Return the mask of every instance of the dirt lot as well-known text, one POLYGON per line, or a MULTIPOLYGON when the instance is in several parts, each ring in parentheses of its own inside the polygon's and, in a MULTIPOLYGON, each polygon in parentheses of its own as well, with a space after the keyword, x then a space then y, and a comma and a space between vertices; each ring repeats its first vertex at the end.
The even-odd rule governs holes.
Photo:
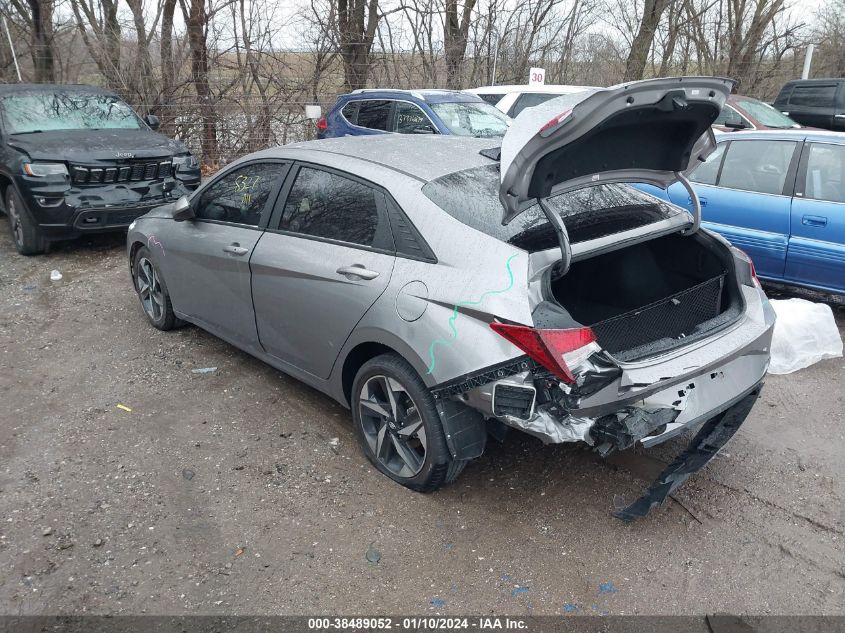
MULTIPOLYGON (((456 484, 430 496, 409 492, 376 473, 358 450, 346 411, 325 397, 192 326, 167 334, 148 327, 131 288, 120 235, 58 246, 48 257, 26 258, 14 254, 4 217, 0 228, 0 613, 169 613, 301 614, 305 613, 666 614, 725 612, 760 614, 845 614, 845 420, 844 359, 826 361, 790 376, 770 377, 760 402, 724 454, 691 479, 665 507, 628 526, 609 516, 616 496, 632 501, 657 471, 684 447, 682 441, 605 462, 577 446, 549 446, 515 433, 470 465, 456 484), (48 280, 51 268, 64 273, 61 283, 48 280), (215 373, 193 374, 192 368, 218 367, 215 373)), ((845 308, 835 307, 840 328, 845 328, 845 308)))

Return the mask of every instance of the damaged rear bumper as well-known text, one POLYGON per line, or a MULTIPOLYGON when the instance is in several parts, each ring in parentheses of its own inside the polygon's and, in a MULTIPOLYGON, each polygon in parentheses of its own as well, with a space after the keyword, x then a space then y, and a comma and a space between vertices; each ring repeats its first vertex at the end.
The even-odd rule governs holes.
POLYGON ((644 495, 628 506, 613 512, 614 516, 624 521, 629 522, 647 515, 651 509, 663 503, 671 493, 684 483, 689 476, 705 466, 733 436, 747 417, 761 392, 762 384, 759 384, 720 414, 708 420, 702 427, 687 447, 656 479, 649 487, 644 495))
POLYGON ((654 446, 684 432, 700 429, 690 446, 658 479, 643 498, 616 515, 627 520, 644 515, 652 506, 661 502, 692 473, 704 466, 732 436, 746 417, 758 395, 769 364, 771 339, 776 315, 764 295, 758 288, 744 286, 746 310, 736 325, 710 338, 692 344, 674 353, 637 363, 604 363, 598 357, 574 388, 548 379, 541 368, 517 364, 497 369, 497 377, 459 394, 448 394, 484 415, 535 436, 545 443, 586 442, 603 455, 640 444, 646 447, 654 446))

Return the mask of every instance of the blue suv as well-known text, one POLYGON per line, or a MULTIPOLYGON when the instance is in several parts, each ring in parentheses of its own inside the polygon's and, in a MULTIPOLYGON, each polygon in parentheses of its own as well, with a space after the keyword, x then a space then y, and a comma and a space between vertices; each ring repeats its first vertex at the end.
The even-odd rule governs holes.
POLYGON ((340 96, 330 111, 317 121, 317 135, 320 139, 347 136, 393 133, 416 134, 439 134, 478 137, 503 137, 511 119, 499 110, 475 95, 450 90, 398 90, 364 89, 340 96))

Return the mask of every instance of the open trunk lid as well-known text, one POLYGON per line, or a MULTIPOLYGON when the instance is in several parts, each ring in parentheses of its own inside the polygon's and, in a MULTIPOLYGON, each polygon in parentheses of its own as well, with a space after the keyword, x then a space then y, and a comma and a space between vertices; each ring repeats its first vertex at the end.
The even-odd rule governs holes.
POLYGON ((507 224, 532 204, 551 195, 595 184, 614 182, 647 182, 664 188, 683 177, 678 173, 685 171, 693 160, 703 160, 716 148, 711 126, 721 110, 733 84, 731 79, 707 77, 681 77, 634 82, 603 89, 588 90, 564 96, 525 110, 516 118, 503 139, 501 150, 499 198, 503 206, 502 224, 507 224))

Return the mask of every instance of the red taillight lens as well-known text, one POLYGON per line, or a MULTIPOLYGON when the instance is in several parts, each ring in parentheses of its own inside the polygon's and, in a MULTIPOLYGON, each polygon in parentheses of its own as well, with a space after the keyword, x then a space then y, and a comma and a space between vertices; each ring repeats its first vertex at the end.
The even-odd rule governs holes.
POLYGON ((753 282, 758 288, 763 288, 756 274, 756 270, 753 261, 749 255, 744 251, 732 245, 732 249, 738 257, 744 261, 749 265, 751 277, 753 282))
POLYGON ((322 117, 318 119, 316 123, 316 127, 318 131, 325 131, 327 128, 327 121, 325 117, 322 117))
POLYGON ((546 137, 559 128, 571 113, 571 109, 569 109, 556 116, 541 127, 538 133, 543 137, 546 137))
POLYGON ((576 379, 565 359, 565 355, 570 355, 575 351, 590 345, 596 342, 596 337, 593 331, 588 327, 572 329, 553 329, 539 330, 526 326, 505 324, 494 322, 489 325, 493 330, 522 350, 529 356, 568 384, 574 384, 576 379))

